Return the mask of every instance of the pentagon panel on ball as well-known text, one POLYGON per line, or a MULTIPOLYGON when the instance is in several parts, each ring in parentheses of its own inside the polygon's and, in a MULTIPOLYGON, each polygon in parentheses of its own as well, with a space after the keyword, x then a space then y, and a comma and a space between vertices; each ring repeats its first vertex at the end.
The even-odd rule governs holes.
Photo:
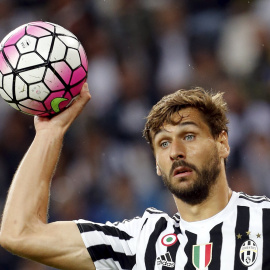
POLYGON ((79 94, 83 84, 87 79, 88 64, 87 57, 81 43, 75 35, 61 26, 48 22, 39 21, 27 23, 21 26, 12 31, 4 38, 0 44, 0 94, 7 103, 14 108, 26 114, 44 116, 50 116, 60 112, 66 108, 79 94))

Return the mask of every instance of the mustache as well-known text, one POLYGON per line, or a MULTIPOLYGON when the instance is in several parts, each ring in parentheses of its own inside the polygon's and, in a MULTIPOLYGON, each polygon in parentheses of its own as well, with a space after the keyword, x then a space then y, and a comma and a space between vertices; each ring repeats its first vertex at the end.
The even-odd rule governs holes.
POLYGON ((193 170, 198 173, 199 172, 198 168, 194 165, 187 162, 183 160, 176 160, 172 165, 170 172, 170 174, 168 175, 172 176, 173 172, 176 168, 182 166, 180 167, 185 167, 193 170))

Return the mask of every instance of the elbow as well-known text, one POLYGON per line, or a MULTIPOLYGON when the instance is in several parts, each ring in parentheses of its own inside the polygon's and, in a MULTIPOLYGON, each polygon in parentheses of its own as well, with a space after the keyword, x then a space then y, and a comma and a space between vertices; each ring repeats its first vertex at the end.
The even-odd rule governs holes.
POLYGON ((5 249, 11 252, 13 249, 14 244, 15 246, 14 241, 15 243, 14 239, 11 239, 13 238, 9 236, 2 232, 0 232, 0 245, 5 249))
POLYGON ((12 253, 15 254, 19 255, 21 252, 20 253, 21 242, 19 238, 20 237, 15 237, 2 232, 0 232, 0 244, 3 248, 12 253))

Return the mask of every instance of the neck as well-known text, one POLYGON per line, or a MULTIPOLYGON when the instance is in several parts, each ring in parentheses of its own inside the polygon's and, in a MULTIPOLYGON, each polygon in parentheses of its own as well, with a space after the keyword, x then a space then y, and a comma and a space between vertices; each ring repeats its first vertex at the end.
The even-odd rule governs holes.
POLYGON ((190 205, 175 197, 174 197, 178 211, 183 219, 186 221, 191 222, 207 219, 215 215, 225 208, 229 201, 232 195, 232 191, 229 187, 227 183, 226 177, 224 175, 223 180, 219 179, 216 185, 214 185, 210 191, 210 193, 206 200, 199 204, 195 205, 190 205))

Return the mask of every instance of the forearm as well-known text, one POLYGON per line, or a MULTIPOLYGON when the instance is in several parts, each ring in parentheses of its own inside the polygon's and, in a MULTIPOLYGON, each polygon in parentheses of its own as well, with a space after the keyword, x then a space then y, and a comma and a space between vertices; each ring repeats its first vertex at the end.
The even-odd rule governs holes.
POLYGON ((94 269, 93 264, 79 234, 77 227, 74 222, 61 222, 47 223, 47 217, 51 179, 55 170, 62 146, 64 134, 91 98, 87 84, 84 84, 79 97, 67 109, 51 118, 41 117, 35 117, 34 122, 35 123, 36 135, 32 143, 20 164, 17 171, 14 176, 8 195, 3 215, 0 237, 0 244, 5 248, 15 254, 32 259, 51 266, 63 269, 77 269, 77 261, 79 260, 83 266, 79 269, 94 269))
POLYGON ((16 173, 15 174, 10 188, 3 215, 2 223, 1 234, 13 237, 18 237, 27 232, 27 230, 35 230, 34 226, 37 226, 41 222, 46 224, 49 199, 50 185, 53 174, 61 151, 63 136, 59 131, 52 132, 44 131, 42 131, 37 133, 32 144, 21 162, 16 173))

